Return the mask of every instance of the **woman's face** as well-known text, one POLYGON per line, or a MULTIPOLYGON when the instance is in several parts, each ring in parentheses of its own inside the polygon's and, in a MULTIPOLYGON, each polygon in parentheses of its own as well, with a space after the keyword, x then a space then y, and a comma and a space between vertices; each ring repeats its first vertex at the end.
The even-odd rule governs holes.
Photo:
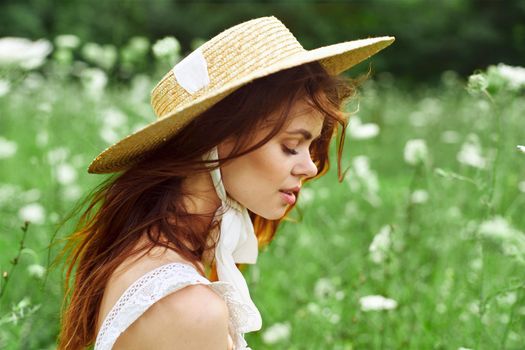
MULTIPOLYGON (((323 122, 323 116, 302 100, 296 103, 291 109, 288 120, 281 131, 268 142, 261 147, 252 152, 230 161, 221 167, 221 175, 226 192, 231 197, 253 212, 267 219, 273 220, 281 218, 290 204, 290 197, 279 191, 302 185, 303 179, 315 176, 318 170, 312 160, 310 155, 309 146, 321 133, 323 122)), ((219 157, 224 157, 228 155, 233 146, 231 142, 225 142, 218 145, 219 157)), ((264 138, 270 130, 260 130, 249 146, 253 145, 264 138)))

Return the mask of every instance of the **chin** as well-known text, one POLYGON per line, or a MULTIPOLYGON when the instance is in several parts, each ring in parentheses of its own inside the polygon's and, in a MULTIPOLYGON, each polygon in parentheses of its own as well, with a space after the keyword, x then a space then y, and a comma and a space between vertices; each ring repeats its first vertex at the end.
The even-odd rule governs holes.
POLYGON ((290 205, 281 205, 280 207, 274 208, 276 207, 270 208, 263 208, 257 207, 259 208, 255 208, 245 207, 255 214, 267 220, 277 220, 283 218, 289 206, 290 205))
POLYGON ((264 218, 268 220, 277 220, 283 218, 283 217, 285 214, 285 212, 286 208, 283 210, 281 210, 275 211, 271 213, 264 213, 268 215, 263 215, 257 214, 264 218))

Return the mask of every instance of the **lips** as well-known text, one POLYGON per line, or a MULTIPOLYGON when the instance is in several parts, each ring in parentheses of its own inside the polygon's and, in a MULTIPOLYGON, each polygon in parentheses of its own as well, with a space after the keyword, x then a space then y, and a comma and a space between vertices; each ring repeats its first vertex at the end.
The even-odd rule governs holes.
POLYGON ((281 196, 285 202, 291 205, 293 205, 295 202, 296 201, 296 197, 294 193, 292 192, 287 192, 280 190, 281 196))
POLYGON ((295 187, 287 189, 281 189, 278 191, 282 193, 282 197, 284 201, 291 205, 295 203, 296 201, 296 197, 300 189, 300 186, 295 186, 295 187))
POLYGON ((295 194, 299 192, 300 190, 300 186, 295 186, 295 187, 287 189, 282 189, 279 191, 288 193, 292 194, 295 194))

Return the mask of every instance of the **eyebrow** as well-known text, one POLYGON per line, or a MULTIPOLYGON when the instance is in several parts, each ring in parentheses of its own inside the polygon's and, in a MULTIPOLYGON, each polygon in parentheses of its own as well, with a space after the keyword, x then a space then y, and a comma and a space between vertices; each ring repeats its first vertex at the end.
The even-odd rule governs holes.
MULTIPOLYGON (((312 134, 308 131, 304 129, 300 128, 302 129, 299 129, 285 132, 288 134, 301 134, 305 140, 309 140, 312 139, 312 134)), ((320 134, 317 138, 315 139, 319 138, 320 134)))

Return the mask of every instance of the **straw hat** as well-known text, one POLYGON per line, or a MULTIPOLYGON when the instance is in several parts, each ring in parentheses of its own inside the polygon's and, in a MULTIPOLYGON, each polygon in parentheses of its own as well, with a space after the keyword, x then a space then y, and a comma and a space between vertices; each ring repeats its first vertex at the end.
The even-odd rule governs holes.
POLYGON ((254 80, 288 68, 315 61, 319 61, 329 74, 336 75, 361 62, 391 44, 396 39, 391 36, 386 36, 349 41, 309 50, 305 50, 290 31, 274 16, 252 19, 225 30, 200 46, 171 69, 151 91, 151 103, 157 117, 155 121, 107 148, 94 159, 88 169, 88 173, 109 173, 124 170, 142 159, 180 131, 187 123, 236 90, 254 80))

